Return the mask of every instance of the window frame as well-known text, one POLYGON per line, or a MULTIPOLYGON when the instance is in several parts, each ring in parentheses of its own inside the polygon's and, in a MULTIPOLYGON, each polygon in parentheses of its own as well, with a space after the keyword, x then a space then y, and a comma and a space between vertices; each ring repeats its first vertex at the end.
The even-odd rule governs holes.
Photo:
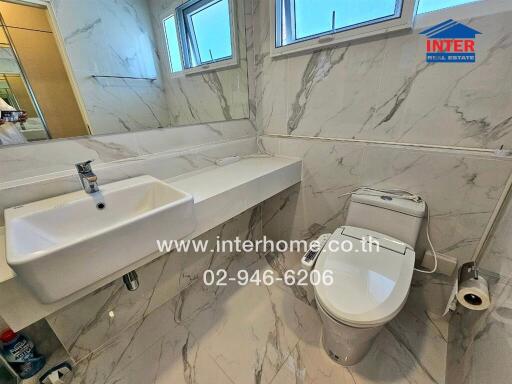
MULTIPOLYGON (((313 36, 299 39, 289 45, 277 46, 277 19, 281 16, 277 9, 277 4, 281 4, 282 0, 269 0, 270 6, 270 52, 272 57, 276 57, 312 51, 341 44, 346 42, 371 36, 384 34, 405 29, 412 29, 414 24, 414 19, 418 4, 418 0, 402 0, 402 9, 400 17, 386 20, 375 23, 367 22, 343 29, 339 29, 334 32, 327 32, 313 36)), ((288 23, 292 25, 295 23, 288 23)))
POLYGON ((193 60, 190 52, 198 56, 198 49, 194 42, 189 41, 190 34, 187 33, 187 27, 185 19, 186 15, 198 10, 207 8, 211 3, 215 3, 221 0, 189 0, 176 7, 173 12, 168 15, 163 19, 162 24, 164 27, 165 42, 169 59, 171 77, 179 77, 185 75, 189 75, 206 72, 232 68, 239 65, 239 53, 238 49, 239 45, 238 36, 237 0, 228 0, 231 43, 231 57, 227 59, 210 61, 191 67, 193 60), (177 37, 182 65, 182 71, 172 72, 172 59, 171 61, 169 42, 165 29, 165 21, 174 16, 176 25, 177 37), (184 14, 184 10, 189 12, 184 14))

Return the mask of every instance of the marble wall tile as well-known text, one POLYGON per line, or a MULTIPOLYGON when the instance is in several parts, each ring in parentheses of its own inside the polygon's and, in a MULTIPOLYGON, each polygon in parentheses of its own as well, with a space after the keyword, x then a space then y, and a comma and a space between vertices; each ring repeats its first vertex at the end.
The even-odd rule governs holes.
POLYGON ((490 237, 481 257, 480 267, 484 269, 500 275, 506 278, 512 278, 512 221, 512 196, 509 196, 503 211, 498 219, 494 230, 490 237))
POLYGON ((255 87, 258 128, 266 133, 346 138, 486 148, 512 147, 511 74, 507 67, 512 58, 512 28, 509 21, 511 13, 494 14, 462 21, 484 33, 477 38, 477 63, 473 65, 463 64, 442 64, 426 65, 425 60, 425 42, 420 30, 357 41, 333 49, 276 59, 268 56, 271 42, 269 8, 266 1, 256 0, 254 8, 254 39, 256 71, 255 87))
POLYGON ((225 268, 236 259, 241 259, 240 263, 252 263, 260 257, 254 253, 241 256, 235 253, 214 251, 214 244, 218 239, 227 240, 239 237, 243 240, 261 238, 261 208, 257 206, 200 236, 197 240, 209 241, 207 252, 182 252, 174 251, 155 260, 137 270, 139 276, 140 286, 135 292, 128 291, 121 280, 117 280, 51 315, 47 319, 54 332, 76 361, 83 359, 129 327, 142 321, 158 308, 196 281, 201 279, 203 271, 207 269, 225 268))
POLYGON ((0 184, 37 176, 43 176, 58 172, 74 170, 74 163, 90 159, 95 160, 95 164, 105 164, 147 155, 169 152, 184 151, 191 148, 226 142, 255 136, 256 132, 253 124, 247 120, 234 121, 195 125, 171 128, 150 130, 142 132, 93 136, 34 143, 24 145, 1 147, 0 152, 0 184))
MULTIPOLYGON (((149 175, 164 180, 189 172, 195 171, 206 167, 215 166, 215 160, 235 155, 246 156, 257 152, 256 139, 248 138, 201 146, 197 146, 175 151, 171 151, 154 155, 136 157, 105 163, 94 164, 93 168, 98 177, 100 185, 136 176, 149 175)), ((55 166, 65 170, 51 174, 44 174, 25 179, 9 181, 0 185, 0 209, 6 208, 39 200, 79 190, 81 187, 73 165, 77 160, 82 161, 95 158, 97 147, 90 149, 75 143, 76 153, 69 152, 74 146, 64 146, 61 158, 48 153, 48 159, 50 164, 55 161, 55 166), (91 155, 77 158, 80 150, 91 155), (68 164, 61 161, 64 157, 68 164)), ((19 161, 27 165, 36 164, 41 153, 34 150, 33 157, 23 158, 19 161)), ((0 218, 0 226, 3 225, 3 214, 0 218)), ((23 157, 23 150, 19 153, 23 157)), ((88 145, 92 142, 87 140, 88 145)), ((0 155, 4 154, 1 150, 0 155)))
POLYGON ((149 3, 159 57, 163 75, 172 125, 192 124, 245 118, 249 118, 247 58, 246 49, 244 0, 236 0, 237 11, 239 50, 239 65, 235 68, 184 76, 183 74, 171 75, 168 53, 162 21, 174 12, 176 7, 185 2, 184 0, 150 0, 149 3))
POLYGON ((98 134, 128 132, 170 126, 170 117, 163 82, 160 72, 148 4, 145 0, 128 0, 116 1, 96 0, 84 2, 79 0, 51 0, 62 39, 86 109, 92 132, 98 134), (93 79, 91 75, 107 75, 156 78, 156 81, 121 79, 93 79))
POLYGON ((461 262, 469 260, 482 234, 512 169, 512 162, 506 159, 482 156, 469 153, 459 153, 381 145, 287 138, 279 139, 264 137, 262 141, 264 149, 280 155, 301 157, 303 161, 303 180, 300 186, 293 187, 264 203, 263 221, 266 233, 277 238, 309 239, 334 229, 343 224, 346 216, 348 198, 345 194, 360 186, 368 186, 406 189, 421 196, 428 202, 431 213, 431 233, 433 242, 439 252, 454 256, 461 262))
POLYGON ((154 153, 174 151, 182 150, 191 147, 195 147, 224 142, 256 136, 256 131, 252 121, 245 119, 240 120, 234 120, 185 126, 175 127, 168 129, 153 130, 144 132, 138 132, 134 134, 139 153, 142 155, 154 153))

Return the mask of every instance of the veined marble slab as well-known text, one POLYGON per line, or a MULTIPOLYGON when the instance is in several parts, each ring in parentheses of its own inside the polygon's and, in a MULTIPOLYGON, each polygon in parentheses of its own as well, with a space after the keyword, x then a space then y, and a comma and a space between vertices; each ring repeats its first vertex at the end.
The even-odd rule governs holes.
POLYGON ((66 52, 86 109, 92 132, 98 134, 130 132, 170 126, 170 115, 155 47, 155 41, 148 4, 143 0, 127 0, 119 1, 91 0, 86 2, 78 0, 51 0, 60 33, 63 39, 66 52), (91 78, 92 75, 139 77, 155 78, 155 81, 128 79, 117 79, 91 78))
POLYGON ((271 138, 263 136, 262 144, 267 151, 278 155, 297 156, 303 159, 304 177, 301 185, 286 191, 279 196, 265 203, 264 212, 264 226, 277 238, 311 238, 342 225, 346 216, 348 197, 343 195, 358 187, 363 186, 405 189, 422 196, 429 205, 431 213, 431 229, 432 241, 439 252, 457 257, 460 263, 469 260, 488 222, 512 170, 512 159, 481 155, 468 152, 451 152, 427 149, 356 143, 288 138, 271 138))
MULTIPOLYGON (((340 384, 401 383, 444 384, 444 366, 442 358, 446 350, 446 342, 437 329, 415 306, 408 307, 404 318, 397 321, 404 335, 398 335, 394 328, 385 328, 375 342, 370 352, 361 363, 352 367, 344 367, 335 363, 327 356, 321 344, 321 321, 315 308, 296 298, 290 289, 279 283, 269 286, 249 284, 245 286, 233 284, 223 287, 207 287, 200 280, 183 290, 180 294, 79 363, 74 370, 73 383, 91 384, 100 381, 106 384, 137 382, 170 383, 269 383, 276 384, 301 383, 340 384)), ((236 276, 240 269, 263 272, 272 268, 266 260, 240 255, 225 267, 229 276, 236 276)))
POLYGON ((417 29, 398 34, 381 35, 370 39, 349 42, 338 47, 277 59, 270 57, 269 51, 271 42, 269 6, 265 0, 254 0, 253 41, 256 67, 254 81, 255 90, 251 104, 256 105, 256 119, 258 130, 267 133, 369 140, 482 148, 512 148, 512 74, 509 69, 512 58, 512 12, 502 12, 460 21, 481 32, 476 40, 477 60, 476 64, 427 64, 425 58, 425 38, 417 29))
POLYGON ((225 143, 229 141, 243 139, 256 136, 255 128, 249 120, 238 120, 234 121, 150 130, 142 132, 116 134, 82 137, 33 143, 23 145, 0 147, 0 188, 5 187, 4 183, 27 183, 23 179, 47 175, 58 172, 74 172, 74 163, 90 159, 95 160, 95 166, 116 162, 137 160, 138 157, 154 154, 178 152, 202 146, 225 143))
POLYGON ((500 275, 508 279, 512 278, 512 200, 512 195, 510 195, 502 212, 497 222, 493 233, 492 233, 488 243, 484 250, 480 263, 480 267, 484 269, 500 275))

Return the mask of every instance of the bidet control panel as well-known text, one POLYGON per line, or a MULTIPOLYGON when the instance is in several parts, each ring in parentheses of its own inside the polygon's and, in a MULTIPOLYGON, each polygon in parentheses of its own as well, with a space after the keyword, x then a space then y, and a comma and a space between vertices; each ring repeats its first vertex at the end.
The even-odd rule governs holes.
POLYGON ((308 270, 312 269, 320 253, 331 236, 329 232, 328 234, 324 234, 319 237, 302 258, 301 263, 304 268, 308 270))

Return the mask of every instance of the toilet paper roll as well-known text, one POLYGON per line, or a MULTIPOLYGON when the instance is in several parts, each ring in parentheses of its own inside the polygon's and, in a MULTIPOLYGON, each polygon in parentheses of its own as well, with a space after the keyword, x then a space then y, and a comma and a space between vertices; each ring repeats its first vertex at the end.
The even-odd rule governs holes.
POLYGON ((474 310, 484 310, 490 307, 490 298, 487 281, 484 278, 480 277, 477 279, 472 278, 465 281, 460 284, 459 289, 457 293, 457 299, 461 305, 469 309, 474 310))

